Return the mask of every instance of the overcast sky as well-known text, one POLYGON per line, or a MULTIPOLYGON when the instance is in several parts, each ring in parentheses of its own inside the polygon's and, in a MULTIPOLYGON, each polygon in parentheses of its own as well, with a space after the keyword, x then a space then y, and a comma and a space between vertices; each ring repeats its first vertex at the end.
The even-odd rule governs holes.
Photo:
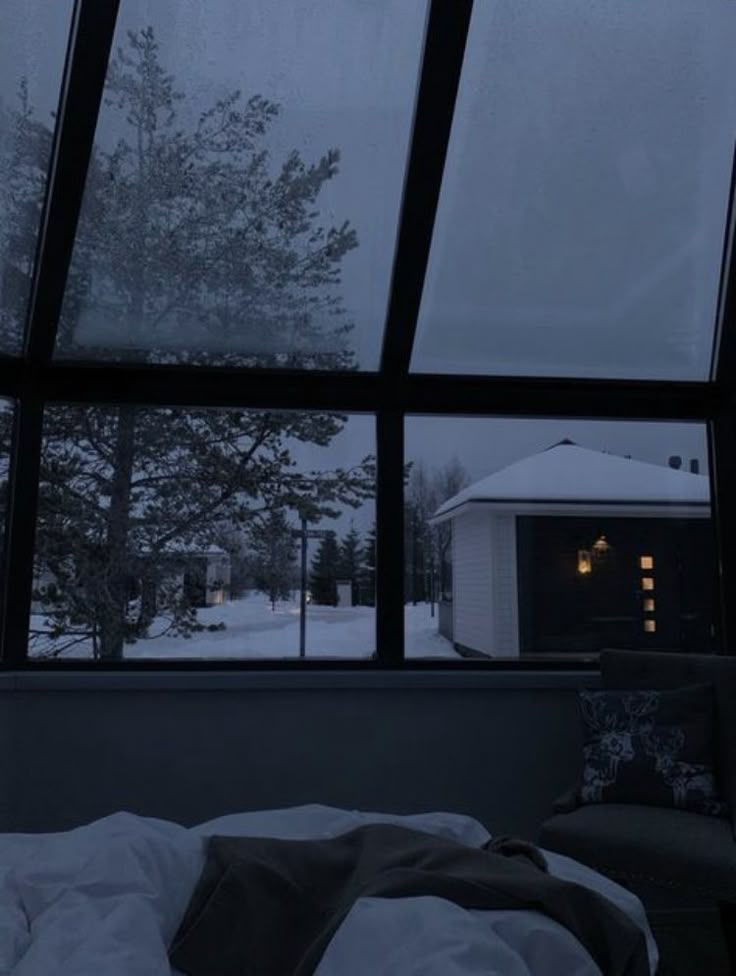
MULTIPOLYGON (((702 475, 708 472, 707 439, 705 426, 701 424, 502 418, 432 417, 407 417, 405 432, 406 459, 424 464, 430 473, 455 458, 462 464, 472 483, 518 460, 546 449, 564 438, 569 438, 584 447, 606 451, 644 461, 666 465, 671 456, 681 456, 685 471, 691 459, 697 459, 702 475)), ((310 445, 298 445, 293 453, 303 465, 346 466, 357 464, 365 454, 375 452, 375 423, 373 418, 352 415, 343 432, 334 439, 328 448, 318 450, 310 445)), ((357 512, 350 510, 333 526, 342 534, 352 521, 361 532, 367 531, 375 516, 372 503, 357 512)), ((540 496, 545 485, 539 485, 540 496)))

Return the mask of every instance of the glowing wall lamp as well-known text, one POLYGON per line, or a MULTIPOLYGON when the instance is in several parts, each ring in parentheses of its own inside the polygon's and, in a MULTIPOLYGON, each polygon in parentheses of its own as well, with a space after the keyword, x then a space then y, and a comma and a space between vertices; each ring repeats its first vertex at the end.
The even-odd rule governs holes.
POLYGON ((590 550, 577 550, 577 572, 581 575, 587 575, 591 573, 592 569, 592 558, 590 550))
POLYGON ((611 547, 606 538, 605 535, 601 534, 592 545, 593 554, 597 557, 601 557, 607 555, 611 547))

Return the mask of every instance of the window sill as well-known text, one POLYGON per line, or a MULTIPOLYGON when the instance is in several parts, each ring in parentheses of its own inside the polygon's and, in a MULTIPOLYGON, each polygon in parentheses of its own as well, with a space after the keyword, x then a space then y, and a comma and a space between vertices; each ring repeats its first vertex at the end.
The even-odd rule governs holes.
POLYGON ((14 671, 0 673, 0 692, 71 691, 194 691, 306 690, 321 689, 390 690, 458 689, 469 690, 525 690, 575 689, 581 686, 597 686, 600 676, 598 670, 466 670, 460 671, 438 670, 411 671, 407 670, 326 670, 303 672, 292 670, 266 671, 223 670, 179 671, 163 670, 98 672, 92 671, 46 672, 14 671))

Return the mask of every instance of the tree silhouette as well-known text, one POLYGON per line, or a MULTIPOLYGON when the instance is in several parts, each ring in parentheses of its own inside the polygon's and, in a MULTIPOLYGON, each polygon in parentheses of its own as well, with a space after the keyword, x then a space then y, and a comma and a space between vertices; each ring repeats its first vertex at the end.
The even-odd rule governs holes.
POLYGON ((263 520, 254 520, 249 531, 254 570, 254 581, 257 589, 267 595, 274 611, 278 599, 290 599, 295 582, 296 564, 296 548, 291 526, 282 510, 272 510, 263 520))
POLYGON ((337 593, 336 580, 339 574, 340 554, 336 533, 330 530, 326 536, 321 539, 319 547, 311 565, 310 582, 310 590, 313 604, 337 606, 337 593))
POLYGON ((339 557, 337 573, 339 578, 351 581, 352 602, 356 605, 359 601, 360 579, 363 562, 363 555, 360 536, 352 524, 350 529, 339 545, 339 557))

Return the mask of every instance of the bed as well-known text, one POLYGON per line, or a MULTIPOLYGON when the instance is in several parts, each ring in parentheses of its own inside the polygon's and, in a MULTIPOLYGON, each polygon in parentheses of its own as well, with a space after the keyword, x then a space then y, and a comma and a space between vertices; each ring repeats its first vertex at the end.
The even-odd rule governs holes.
MULTIPOLYGON (((462 814, 438 813, 404 816, 343 810, 315 804, 285 809, 232 814, 188 829, 172 822, 121 812, 61 834, 0 834, 0 976, 180 976, 170 965, 168 952, 202 873, 209 837, 269 837, 299 840, 333 838, 367 824, 394 824, 479 848, 491 838, 480 822, 462 814)), ((440 897, 398 898, 362 898, 357 900, 323 953, 315 972, 319 976, 546 976, 600 976, 601 971, 570 930, 535 910, 468 910, 440 897)), ((658 961, 657 950, 642 905, 632 893, 570 858, 544 851, 550 874, 598 892, 621 909, 644 933, 649 970, 654 975, 658 961)))

